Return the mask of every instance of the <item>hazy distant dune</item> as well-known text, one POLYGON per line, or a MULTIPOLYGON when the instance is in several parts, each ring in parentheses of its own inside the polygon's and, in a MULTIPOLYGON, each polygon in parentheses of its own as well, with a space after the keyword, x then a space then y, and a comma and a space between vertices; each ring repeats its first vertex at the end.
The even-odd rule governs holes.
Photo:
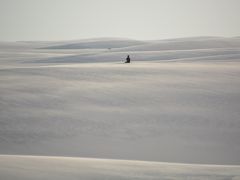
POLYGON ((174 50, 183 50, 198 49, 221 48, 240 48, 240 39, 237 37, 232 38, 214 37, 208 36, 210 37, 193 37, 185 38, 169 39, 161 40, 143 41, 127 39, 115 38, 106 38, 90 39, 70 41, 46 42, 41 42, 42 46, 45 43, 46 47, 41 47, 47 49, 107 49, 111 48, 116 50, 114 51, 151 51, 174 50))
POLYGON ((123 52, 105 51, 89 54, 81 55, 63 56, 61 57, 43 58, 39 60, 32 62, 45 63, 84 63, 107 62, 120 62, 124 61, 127 55, 130 54, 131 57, 133 62, 142 61, 175 60, 182 60, 191 58, 192 59, 200 59, 202 58, 211 60, 212 56, 214 59, 218 58, 222 59, 225 58, 236 59, 240 59, 240 49, 239 49, 233 48, 235 49, 217 49, 185 50, 177 51, 173 50, 169 51, 129 51, 123 52))
POLYGON ((33 61, 33 62, 44 63, 84 63, 107 62, 120 62, 124 60, 129 53, 133 61, 139 61, 176 60, 182 60, 186 59, 197 60, 203 59, 208 60, 214 60, 233 59, 238 60, 240 52, 240 39, 236 37, 232 38, 214 37, 192 37, 188 38, 169 39, 154 41, 140 41, 125 39, 104 38, 94 39, 87 39, 83 40, 73 41, 57 42, 61 45, 54 46, 50 46, 44 47, 48 49, 41 49, 42 53, 54 51, 55 53, 63 51, 76 51, 72 53, 74 54, 68 54, 54 57, 44 58, 40 58, 33 61), (85 49, 85 53, 78 53, 77 51, 84 51, 85 49), (86 50, 92 50, 88 52, 86 50))
POLYGON ((135 47, 127 47, 119 49, 119 51, 154 51, 173 50, 184 50, 199 49, 203 49, 222 48, 240 48, 240 39, 238 38, 217 38, 203 39, 201 38, 197 39, 191 38, 193 39, 187 39, 181 38, 183 39, 169 41, 171 40, 165 41, 156 41, 150 44, 134 46, 135 47))
POLYGON ((146 44, 146 42, 142 41, 133 40, 123 39, 100 39, 94 40, 88 39, 90 40, 87 40, 79 42, 67 43, 62 45, 54 46, 49 46, 44 48, 49 49, 105 49, 118 48, 131 46, 138 45, 146 44))
POLYGON ((17 179, 18 180, 38 179, 45 180, 74 180, 78 179, 85 180, 103 180, 107 179, 114 180, 127 180, 131 179, 138 180, 168 179, 175 180, 183 180, 187 179, 192 180, 240 180, 240 166, 227 166, 205 165, 163 163, 153 162, 135 161, 121 160, 99 159, 82 158, 60 157, 14 156, 0 156, 0 179, 9 180, 17 179))

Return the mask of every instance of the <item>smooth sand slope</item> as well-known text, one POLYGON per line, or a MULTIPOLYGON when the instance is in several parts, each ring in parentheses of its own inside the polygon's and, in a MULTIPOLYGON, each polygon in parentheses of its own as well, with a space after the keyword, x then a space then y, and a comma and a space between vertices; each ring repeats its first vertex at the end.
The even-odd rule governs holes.
POLYGON ((129 179, 138 180, 163 180, 167 179, 176 180, 205 180, 209 179, 214 180, 240 180, 240 166, 227 166, 205 165, 177 164, 151 162, 118 160, 96 159, 77 158, 59 157, 48 157, 26 156, 0 156, 0 179, 9 180, 17 179, 18 180, 67 180, 77 180, 81 179, 86 180, 102 180, 106 179, 117 180, 125 180, 129 179))
POLYGON ((99 64, 71 64, 34 67, 3 68, 0 72, 1 110, 0 142, 1 140, 0 152, 4 154, 32 154, 78 156, 89 157, 135 159, 144 160, 198 163, 236 164, 240 162, 239 156, 240 150, 240 122, 239 106, 240 98, 240 70, 239 62, 212 62, 160 63, 136 62, 130 65, 109 63, 99 64))
POLYGON ((240 64, 238 38, 227 38, 202 37, 198 38, 187 38, 171 40, 142 42, 123 39, 100 39, 59 42, 18 42, 0 43, 0 154, 44 155, 49 156, 68 156, 155 161, 190 163, 217 164, 240 164, 240 64), (201 41, 199 47, 204 43, 210 44, 202 49, 187 49, 186 42, 195 42, 201 41), (141 50, 137 48, 167 42, 165 48, 141 50), (121 64, 128 53, 132 56, 133 64, 121 64), (69 44, 88 43, 88 48, 75 45, 73 50, 69 44), (127 47, 106 49, 106 45, 122 46, 123 41, 127 47), (220 48, 218 44, 219 39, 225 42, 220 48), (140 45, 135 44, 130 48, 131 43, 145 43, 140 45), (182 42, 182 49, 179 51, 179 42, 182 42), (167 49, 171 42, 171 50, 167 49), (62 46, 58 50, 56 46, 62 46))

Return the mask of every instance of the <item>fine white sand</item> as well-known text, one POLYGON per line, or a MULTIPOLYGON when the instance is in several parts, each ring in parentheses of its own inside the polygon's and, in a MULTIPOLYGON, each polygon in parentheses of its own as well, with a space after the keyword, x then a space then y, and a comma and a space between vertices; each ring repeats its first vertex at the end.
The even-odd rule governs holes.
POLYGON ((118 160, 96 159, 80 158, 58 157, 49 157, 27 156, 0 156, 0 179, 7 180, 37 180, 35 179, 44 180, 75 180, 79 179, 88 180, 101 180, 105 179, 118 180, 125 180, 129 179, 140 180, 166 179, 177 180, 203 180, 207 179, 216 180, 240 180, 240 166, 228 166, 206 165, 178 164, 137 161, 118 160))
MULTIPOLYGON (((66 156, 119 159, 189 163, 214 164, 231 164, 240 165, 240 63, 239 38, 198 37, 159 41, 139 41, 124 39, 99 39, 57 42, 0 42, 0 154, 42 155, 49 156, 66 156), (132 59, 132 64, 124 64, 120 61, 125 59, 128 53, 132 59)), ((1 156, 0 164, 1 174, 12 179, 10 174, 15 174, 6 169, 3 162, 24 161, 26 157, 1 156), (3 174, 4 168, 8 174, 3 174)), ((153 170, 151 177, 159 177, 158 171, 153 170)), ((230 177, 219 177, 219 179, 230 179, 234 174, 230 177)), ((49 167, 41 164, 35 168, 49 167)), ((56 158, 61 162, 67 159, 56 158)), ((82 158, 78 164, 84 164, 82 158)), ((120 168, 121 177, 125 177, 120 168)), ((74 172, 81 165, 76 165, 74 172)), ((126 176, 132 174, 127 170, 126 176)), ((49 159, 55 164, 55 159, 49 159)), ((82 176, 85 170, 79 172, 82 176)), ((223 171, 226 176, 229 171, 223 171)), ((162 175, 166 180, 168 175, 162 175)), ((136 173, 143 171, 138 169, 136 173)), ((27 179, 24 174, 23 179, 27 179)))

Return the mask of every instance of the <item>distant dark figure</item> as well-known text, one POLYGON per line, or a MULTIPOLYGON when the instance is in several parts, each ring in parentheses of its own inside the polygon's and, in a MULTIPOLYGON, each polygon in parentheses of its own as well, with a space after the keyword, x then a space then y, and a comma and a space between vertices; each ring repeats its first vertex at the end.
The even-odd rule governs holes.
POLYGON ((125 63, 130 63, 130 56, 128 55, 126 59, 125 63))

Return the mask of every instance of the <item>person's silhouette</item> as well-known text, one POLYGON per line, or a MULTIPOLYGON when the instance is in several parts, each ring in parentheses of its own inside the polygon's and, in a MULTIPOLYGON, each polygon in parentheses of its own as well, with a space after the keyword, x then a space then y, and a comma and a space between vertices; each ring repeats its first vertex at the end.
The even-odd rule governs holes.
POLYGON ((125 63, 130 63, 130 56, 128 55, 126 59, 125 63))

